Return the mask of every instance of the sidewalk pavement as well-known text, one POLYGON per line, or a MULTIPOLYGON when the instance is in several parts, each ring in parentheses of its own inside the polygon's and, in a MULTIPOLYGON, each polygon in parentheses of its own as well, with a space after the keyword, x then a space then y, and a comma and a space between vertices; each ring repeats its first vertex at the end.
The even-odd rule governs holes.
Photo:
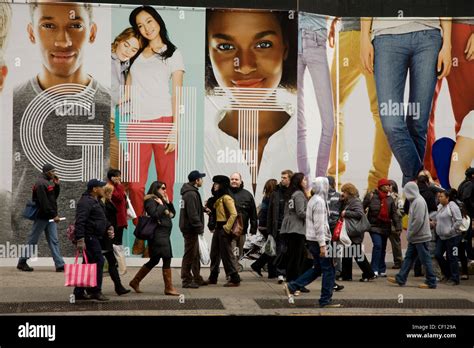
MULTIPOLYGON (((120 297, 115 294, 110 277, 104 276, 103 293, 110 298, 108 310, 87 310, 90 306, 77 311, 40 313, 36 314, 69 315, 189 315, 193 316, 206 315, 382 315, 474 315, 474 276, 469 280, 463 280, 459 286, 452 286, 440 283, 437 289, 420 289, 416 287, 423 282, 424 278, 416 278, 411 275, 406 286, 402 287, 388 283, 385 277, 368 283, 359 282, 360 272, 355 264, 352 282, 337 282, 346 288, 334 294, 332 299, 336 302, 340 300, 349 305, 339 309, 321 309, 317 305, 321 287, 320 278, 308 286, 311 292, 294 298, 295 304, 289 304, 282 286, 274 279, 261 278, 253 272, 245 271, 241 273, 242 282, 240 287, 226 288, 222 286, 225 282, 225 277, 222 269, 218 285, 205 286, 198 289, 181 289, 180 269, 174 267, 173 272, 174 285, 184 296, 181 300, 177 297, 165 296, 161 272, 159 268, 154 269, 142 282, 140 286, 144 293, 138 294, 133 292, 120 297), (189 299, 216 300, 222 303, 222 309, 199 309, 199 306, 191 309, 180 309, 178 304, 189 299), (151 300, 156 300, 174 305, 166 305, 163 310, 152 309, 148 311, 143 305, 151 300), (265 299, 270 306, 259 306, 265 299), (119 310, 128 304, 128 310, 119 310)), ((3 308, 8 307, 8 303, 27 302, 42 302, 46 305, 59 301, 69 304, 72 288, 64 287, 64 273, 56 273, 53 267, 36 267, 34 272, 22 272, 12 267, 0 267, 0 315, 10 315, 3 308)), ((139 268, 129 267, 127 273, 122 276, 122 282, 128 289, 128 284, 139 268)), ((388 276, 394 276, 397 272, 388 266, 388 276)), ((202 276, 207 279, 209 269, 202 269, 202 276)), ((21 311, 15 313, 22 314, 35 314, 32 308, 28 313, 21 311)), ((89 303, 94 301, 80 301, 89 303)))

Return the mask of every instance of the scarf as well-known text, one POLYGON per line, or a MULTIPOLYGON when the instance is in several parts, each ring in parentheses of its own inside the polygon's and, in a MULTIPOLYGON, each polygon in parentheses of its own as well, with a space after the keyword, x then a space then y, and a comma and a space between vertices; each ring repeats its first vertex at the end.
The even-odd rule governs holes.
POLYGON ((386 192, 378 191, 379 198, 381 203, 380 211, 378 217, 379 220, 385 222, 390 222, 391 220, 389 215, 388 198, 389 194, 386 192))

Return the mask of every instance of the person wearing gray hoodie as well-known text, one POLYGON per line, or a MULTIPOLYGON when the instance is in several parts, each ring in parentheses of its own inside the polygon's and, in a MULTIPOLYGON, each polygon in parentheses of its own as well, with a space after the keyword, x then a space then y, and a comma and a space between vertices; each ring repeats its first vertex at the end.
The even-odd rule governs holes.
POLYGON ((434 273, 429 250, 429 242, 431 239, 431 235, 428 208, 424 199, 420 194, 417 184, 413 182, 405 184, 404 191, 406 198, 410 202, 408 226, 407 229, 407 238, 408 244, 404 260, 400 272, 394 277, 389 277, 387 281, 403 286, 406 284, 408 275, 415 261, 417 256, 426 269, 426 282, 419 285, 419 288, 428 289, 428 288, 435 289, 437 285, 436 277, 434 273))
POLYGON ((322 275, 322 281, 321 296, 319 300, 319 306, 326 308, 337 308, 342 306, 331 301, 335 283, 335 270, 332 258, 328 253, 327 246, 331 240, 331 235, 328 218, 328 199, 329 183, 327 177, 317 177, 313 183, 312 189, 314 193, 308 203, 306 211, 306 239, 308 248, 313 257, 313 267, 309 269, 295 280, 284 284, 284 289, 287 296, 294 294, 298 290, 300 290, 322 275))

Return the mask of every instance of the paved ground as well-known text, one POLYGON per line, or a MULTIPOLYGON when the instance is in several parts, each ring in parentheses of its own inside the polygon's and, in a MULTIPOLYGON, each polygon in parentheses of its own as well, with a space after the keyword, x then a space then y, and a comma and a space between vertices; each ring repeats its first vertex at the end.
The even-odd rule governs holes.
MULTIPOLYGON (((193 289, 181 289, 179 278, 179 269, 172 269, 176 287, 184 296, 184 301, 191 299, 216 299, 222 301, 223 309, 179 309, 179 299, 164 295, 160 269, 155 269, 142 283, 143 294, 131 293, 121 297, 116 296, 113 290, 113 285, 109 277, 105 277, 103 291, 119 308, 130 301, 138 305, 128 310, 89 311, 50 313, 56 315, 118 315, 135 315, 139 316, 156 315, 474 315, 474 275, 471 280, 463 281, 460 286, 451 286, 440 283, 437 290, 424 290, 416 288, 424 279, 411 277, 406 287, 400 287, 389 283, 381 278, 369 283, 358 282, 360 275, 357 265, 354 269, 354 282, 341 282, 346 288, 342 291, 334 294, 334 301, 343 300, 350 305, 344 309, 321 309, 310 305, 318 301, 321 283, 319 279, 308 287, 312 292, 295 297, 295 304, 290 306, 283 291, 283 287, 274 280, 259 277, 248 270, 241 273, 243 280, 239 288, 223 288, 224 279, 222 275, 219 284, 193 289), (145 300, 158 300, 175 301, 173 309, 163 310, 148 310, 139 304, 145 300), (276 300, 273 307, 269 309, 262 309, 257 302, 263 299, 276 300), (462 300, 466 303, 453 305, 457 308, 446 308, 446 304, 454 300, 462 300), (374 308, 374 303, 384 303, 379 307, 392 307, 390 308, 374 308), (419 308, 418 303, 428 303, 419 308), (364 303, 354 300, 366 300, 364 303)), ((64 274, 55 272, 51 267, 37 267, 33 273, 21 272, 12 267, 1 267, 0 272, 0 306, 6 307, 7 303, 26 302, 39 302, 70 301, 71 288, 64 287, 64 274)), ((139 268, 129 267, 128 272, 122 277, 124 285, 128 283, 139 268)), ((209 270, 203 268, 203 276, 207 277, 209 270)), ((394 275, 397 271, 389 270, 389 275, 394 275)))

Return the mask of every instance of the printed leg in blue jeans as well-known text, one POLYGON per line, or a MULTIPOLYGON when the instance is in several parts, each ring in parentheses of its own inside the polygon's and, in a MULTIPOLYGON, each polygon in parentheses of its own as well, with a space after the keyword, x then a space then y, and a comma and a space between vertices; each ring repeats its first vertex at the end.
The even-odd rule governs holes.
POLYGON ((426 142, 427 128, 436 81, 436 72, 437 58, 442 42, 440 30, 426 30, 402 34, 376 36, 373 41, 375 53, 374 60, 374 69, 381 122, 392 150, 400 165, 403 175, 403 185, 415 178, 423 165, 426 142), (405 113, 404 100, 405 84, 408 71, 410 71, 410 91, 408 113, 405 113))

